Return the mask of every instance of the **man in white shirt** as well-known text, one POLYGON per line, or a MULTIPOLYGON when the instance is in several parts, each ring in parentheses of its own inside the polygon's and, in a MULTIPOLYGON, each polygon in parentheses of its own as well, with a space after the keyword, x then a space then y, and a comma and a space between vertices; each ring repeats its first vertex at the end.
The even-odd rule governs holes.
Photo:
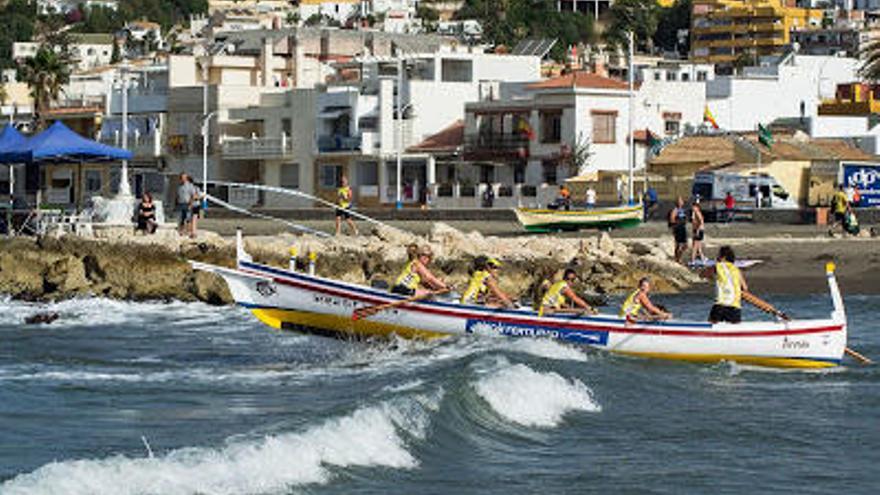
POLYGON ((593 209, 596 204, 596 191, 592 187, 588 187, 586 194, 586 204, 588 209, 593 209))

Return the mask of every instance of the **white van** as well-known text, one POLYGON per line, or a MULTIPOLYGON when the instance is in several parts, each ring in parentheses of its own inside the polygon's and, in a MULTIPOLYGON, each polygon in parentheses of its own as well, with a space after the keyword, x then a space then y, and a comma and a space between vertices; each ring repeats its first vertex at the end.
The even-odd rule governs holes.
POLYGON ((761 190, 761 208, 776 208, 780 209, 797 208, 797 203, 787 191, 772 176, 764 175, 753 175, 745 176, 734 173, 710 171, 711 172, 697 172, 694 177, 692 192, 694 199, 699 199, 707 219, 717 219, 718 213, 726 210, 724 203, 727 193, 731 193, 735 201, 735 210, 741 212, 751 211, 756 205, 756 193, 761 190))

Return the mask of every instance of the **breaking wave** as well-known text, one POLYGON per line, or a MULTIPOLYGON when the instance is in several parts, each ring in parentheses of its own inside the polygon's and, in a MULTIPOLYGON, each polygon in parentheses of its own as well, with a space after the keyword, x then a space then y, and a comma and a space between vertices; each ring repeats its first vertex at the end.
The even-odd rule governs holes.
POLYGON ((436 397, 418 396, 393 399, 378 405, 360 408, 348 415, 330 420, 302 432, 267 436, 257 439, 232 439, 222 448, 182 448, 157 457, 135 458, 117 456, 104 459, 67 461, 48 464, 30 473, 17 476, 0 487, 3 495, 44 494, 89 494, 140 495, 147 494, 180 495, 203 493, 220 494, 268 494, 283 493, 296 486, 328 483, 332 477, 329 467, 382 467, 398 469, 414 469, 420 464, 406 446, 411 439, 424 439, 431 413, 439 405, 439 392, 436 397))
POLYGON ((601 406, 594 398, 590 389, 583 383, 576 379, 569 380, 554 372, 538 372, 523 364, 511 364, 501 359, 498 367, 480 378, 474 385, 477 394, 501 417, 511 422, 530 427, 554 427, 560 424, 566 414, 576 411, 591 412, 601 412, 601 406))

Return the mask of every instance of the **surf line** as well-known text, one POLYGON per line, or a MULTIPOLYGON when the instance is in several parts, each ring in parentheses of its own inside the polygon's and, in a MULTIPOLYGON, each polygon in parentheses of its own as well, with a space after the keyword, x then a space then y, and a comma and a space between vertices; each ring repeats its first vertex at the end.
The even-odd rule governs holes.
MULTIPOLYGON (((386 223, 351 209, 342 208, 333 203, 312 195, 296 190, 264 185, 211 180, 207 183, 230 187, 236 187, 253 189, 300 197, 308 199, 337 210, 343 210, 355 217, 363 220, 372 223, 407 234, 413 234, 413 233, 386 223)), ((263 218, 274 218, 265 214, 263 218)), ((308 227, 298 226, 304 229, 308 227)), ((262 214, 253 213, 257 216, 262 214)))
POLYGON ((256 218, 265 219, 282 223, 295 230, 302 232, 316 235, 316 236, 329 238, 331 235, 325 232, 316 230, 275 217, 247 210, 247 209, 233 205, 211 195, 206 195, 206 198, 210 201, 216 204, 232 211, 256 218))

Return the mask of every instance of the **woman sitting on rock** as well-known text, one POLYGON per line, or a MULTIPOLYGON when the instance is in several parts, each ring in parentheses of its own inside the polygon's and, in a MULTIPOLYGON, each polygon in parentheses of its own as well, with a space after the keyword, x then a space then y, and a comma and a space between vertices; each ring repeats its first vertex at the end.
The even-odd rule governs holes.
POLYGON ((150 193, 144 192, 141 202, 138 207, 137 220, 137 231, 142 231, 147 234, 151 234, 155 233, 157 226, 155 215, 156 210, 150 193))
POLYGON ((391 289, 392 293, 408 296, 422 296, 439 291, 449 291, 448 286, 427 268, 433 258, 433 253, 429 245, 418 248, 414 245, 410 245, 407 250, 410 260, 397 278, 391 289))

